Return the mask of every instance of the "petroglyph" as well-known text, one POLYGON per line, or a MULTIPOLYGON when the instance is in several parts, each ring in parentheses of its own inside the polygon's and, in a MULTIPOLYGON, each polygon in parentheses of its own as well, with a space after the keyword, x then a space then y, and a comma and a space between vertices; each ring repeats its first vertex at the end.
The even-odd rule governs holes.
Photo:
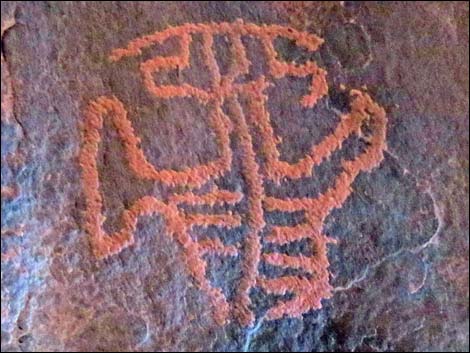
POLYGON ((138 218, 155 213, 163 217, 167 234, 181 245, 188 269, 198 287, 211 299, 213 316, 221 325, 234 318, 243 326, 252 326, 255 320, 249 293, 257 286, 269 294, 292 294, 291 299, 279 302, 269 309, 265 318, 271 320, 285 316, 296 317, 310 310, 320 308, 322 299, 332 297, 332 288, 329 282, 327 244, 336 242, 322 232, 324 221, 332 210, 341 207, 352 192, 351 185, 360 172, 367 172, 378 166, 382 160, 385 147, 386 127, 385 111, 364 92, 352 89, 350 113, 342 115, 337 127, 302 158, 294 163, 283 161, 277 147, 281 141, 274 131, 266 105, 269 98, 266 92, 271 79, 287 77, 307 77, 311 79, 309 91, 298 101, 304 108, 312 108, 328 91, 326 72, 311 60, 301 64, 285 62, 279 59, 273 41, 279 37, 288 39, 308 51, 316 51, 324 41, 312 34, 277 25, 257 25, 238 21, 231 23, 185 24, 133 40, 126 47, 113 50, 110 56, 112 63, 141 54, 143 49, 161 43, 170 38, 178 38, 180 51, 175 56, 154 56, 139 65, 145 87, 155 97, 162 99, 178 97, 192 97, 209 109, 209 125, 215 134, 219 157, 207 163, 179 170, 159 169, 147 160, 124 106, 116 97, 99 97, 88 105, 84 117, 83 140, 79 161, 81 166, 86 205, 85 229, 89 234, 93 252, 99 259, 110 256, 133 244, 138 218), (110 119, 122 143, 129 168, 137 177, 172 187, 185 187, 188 192, 176 193, 163 201, 149 194, 137 200, 122 213, 122 229, 114 234, 107 234, 103 228, 103 203, 100 187, 97 159, 104 119, 110 119), (265 193, 264 181, 279 183, 285 179, 314 178, 313 169, 329 158, 354 133, 368 141, 365 150, 354 159, 342 162, 343 170, 324 193, 314 198, 278 198, 265 193), (154 78, 159 71, 188 68, 190 60, 190 45, 194 35, 202 36, 204 62, 211 77, 211 87, 205 90, 187 83, 158 85, 154 78), (203 256, 208 253, 220 256, 240 256, 242 263, 242 275, 233 301, 229 302, 220 289, 212 286, 206 276, 206 262, 203 256), (293 256, 277 252, 263 253, 261 243, 262 232, 266 229, 265 215, 266 211, 304 212, 305 222, 294 226, 273 226, 264 237, 265 242, 281 245, 304 239, 310 239, 314 249, 311 256, 301 255, 293 256), (246 186, 244 193, 214 188, 203 194, 196 192, 205 184, 223 176, 231 170, 232 160, 230 137, 232 133, 239 139, 238 147, 243 157, 241 170, 246 186), (244 223, 249 229, 241 244, 226 245, 219 239, 194 239, 190 234, 194 226, 235 228, 244 223), (259 39, 267 59, 269 73, 248 82, 241 83, 236 79, 248 73, 251 64, 243 40, 244 36, 259 39), (214 35, 220 35, 228 38, 233 59, 227 73, 221 74, 214 52, 214 35), (190 212, 181 206, 194 206, 235 205, 243 200, 247 201, 247 215, 231 212, 212 214, 190 212), (294 275, 267 278, 258 270, 261 262, 284 268, 300 269, 310 276, 294 275), (262 138, 260 156, 264 161, 263 166, 258 163, 251 130, 256 130, 262 138), (243 100, 248 102, 246 107, 239 102, 243 100), (367 134, 361 132, 367 126, 367 134))

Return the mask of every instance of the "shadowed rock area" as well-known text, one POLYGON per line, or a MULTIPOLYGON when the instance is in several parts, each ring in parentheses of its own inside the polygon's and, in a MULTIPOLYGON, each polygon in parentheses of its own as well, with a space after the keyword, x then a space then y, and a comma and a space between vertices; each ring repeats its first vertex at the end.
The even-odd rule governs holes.
POLYGON ((466 2, 399 3, 341 2, 28 2, 3 1, 1 11, 1 351, 468 351, 469 347, 469 112, 469 8, 466 2))

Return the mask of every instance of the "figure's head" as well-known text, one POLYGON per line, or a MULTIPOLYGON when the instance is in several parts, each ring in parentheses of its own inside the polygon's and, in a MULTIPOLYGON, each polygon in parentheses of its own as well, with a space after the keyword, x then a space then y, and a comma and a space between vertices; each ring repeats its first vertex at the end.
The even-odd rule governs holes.
MULTIPOLYGON (((262 60, 267 69, 264 73, 263 78, 266 82, 286 76, 301 77, 313 76, 309 92, 301 100, 302 105, 312 107, 316 101, 327 93, 326 72, 317 66, 315 62, 310 61, 300 64, 293 62, 288 62, 281 60, 275 47, 275 41, 280 38, 290 40, 300 47, 312 52, 317 50, 324 40, 312 34, 297 31, 291 28, 277 25, 264 25, 246 24, 242 21, 237 21, 233 23, 187 24, 176 27, 171 27, 165 30, 133 40, 126 47, 113 50, 110 56, 111 61, 120 61, 127 57, 133 57, 140 56, 146 48, 162 45, 167 41, 176 39, 178 46, 177 52, 169 55, 158 55, 140 63, 140 70, 147 90, 157 98, 185 97, 192 96, 205 103, 215 100, 219 101, 229 95, 233 94, 240 77, 249 74, 250 68, 262 60), (198 69, 209 73, 210 87, 204 87, 198 82, 180 82, 179 73, 183 70, 189 70, 196 61, 194 57, 198 57, 201 65, 198 69), (176 70, 178 82, 164 83, 157 83, 159 74, 176 70), (229 48, 229 53, 217 54, 219 48, 216 47, 217 38, 222 38, 229 48), (253 40, 260 42, 255 53, 263 57, 256 57, 256 63, 252 59, 251 45, 246 41, 253 40), (194 41, 199 41, 199 53, 192 53, 191 47, 194 41), (223 66, 223 60, 229 63, 223 66), (221 56, 226 58, 220 61, 221 56)), ((261 79, 258 75, 254 80, 261 79)))
MULTIPOLYGON (((276 47, 276 41, 280 39, 286 40, 308 52, 315 52, 323 41, 315 35, 276 25, 265 25, 245 24, 242 20, 231 23, 187 24, 175 27, 133 40, 126 47, 113 50, 109 59, 114 62, 142 56, 139 68, 144 85, 151 98, 162 100, 169 100, 189 98, 192 106, 200 106, 207 111, 207 115, 199 118, 208 120, 208 124, 215 134, 218 158, 201 165, 189 168, 183 172, 170 171, 174 177, 171 183, 181 184, 192 180, 192 185, 197 186, 226 172, 230 167, 232 153, 229 144, 229 136, 231 129, 231 118, 224 110, 225 101, 233 98, 240 101, 244 99, 257 99, 262 103, 259 109, 267 111, 267 89, 286 77, 292 80, 298 79, 306 82, 306 87, 292 103, 304 108, 312 108, 318 100, 327 94, 326 72, 310 60, 300 63, 286 61, 281 58, 276 47), (159 46, 172 47, 164 54, 148 57, 145 52, 159 46)), ((267 139, 277 141, 271 128, 267 139)), ((291 97, 293 92, 285 92, 285 96, 291 97)))

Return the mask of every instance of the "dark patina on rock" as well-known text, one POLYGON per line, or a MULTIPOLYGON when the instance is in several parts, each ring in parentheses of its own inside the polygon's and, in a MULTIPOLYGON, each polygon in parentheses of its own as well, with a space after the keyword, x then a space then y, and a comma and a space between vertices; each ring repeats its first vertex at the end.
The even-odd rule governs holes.
POLYGON ((468 184, 468 3, 252 2, 78 2, 1 2, 2 68, 2 172, 2 296, 1 351, 301 351, 468 350, 468 184), (125 123, 129 122, 149 165, 184 172, 231 154, 213 169, 215 177, 202 181, 211 170, 185 174, 159 174, 143 167, 143 160, 133 159, 125 123), (274 241, 273 229, 306 225, 308 237, 287 231, 289 241, 274 241), (342 122, 351 129, 335 149, 342 122), (224 150, 216 129, 227 132, 229 140, 224 150), (218 108, 227 121, 207 118, 218 108), (99 180, 99 196, 86 190, 99 180), (329 135, 333 143, 311 152, 312 146, 321 146, 329 135), (96 155, 89 154, 90 139, 96 142, 96 155), (312 161, 290 169, 309 154, 312 161), (182 206, 171 203, 186 196, 182 206), (173 34, 160 41, 161 32, 173 34), (92 232, 99 223, 102 234, 92 232))

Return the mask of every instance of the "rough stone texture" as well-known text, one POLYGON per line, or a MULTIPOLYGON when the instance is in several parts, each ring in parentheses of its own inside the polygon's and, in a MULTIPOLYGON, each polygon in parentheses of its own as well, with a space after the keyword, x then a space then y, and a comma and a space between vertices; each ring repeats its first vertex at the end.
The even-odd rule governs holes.
MULTIPOLYGON (((177 351, 296 350, 341 351, 426 350, 469 351, 468 133, 469 11, 467 2, 416 3, 204 2, 129 3, 101 2, 1 2, 2 63, 1 180, 2 192, 1 235, 2 284, 1 351, 177 351), (334 210, 326 219, 324 232, 338 242, 328 246, 333 297, 322 300, 322 308, 296 317, 269 321, 261 319, 274 299, 256 288, 250 293, 257 322, 250 328, 234 322, 221 326, 210 316, 210 299, 196 287, 186 268, 181 246, 165 233, 163 218, 156 216, 139 219, 135 244, 106 259, 95 259, 83 223, 85 204, 78 160, 85 107, 100 95, 115 95, 128 108, 131 121, 152 164, 167 168, 179 168, 212 160, 217 153, 211 132, 202 117, 206 114, 201 107, 184 100, 175 104, 155 100, 146 91, 137 68, 140 60, 171 51, 174 43, 145 51, 142 58, 112 64, 107 58, 113 49, 124 47, 132 39, 184 23, 233 22, 238 19, 257 24, 279 24, 320 36, 326 41, 313 55, 284 40, 275 44, 281 58, 300 63, 313 59, 328 72, 329 94, 310 110, 289 104, 304 94, 305 81, 285 78, 269 89, 269 109, 275 132, 283 138, 279 149, 284 160, 294 163, 338 124, 339 114, 349 110, 349 88, 365 89, 387 112, 387 148, 381 165, 369 173, 360 173, 352 186, 354 191, 341 208, 334 210)), ((120 229, 120 213, 142 195, 165 196, 169 191, 154 183, 138 179, 130 173, 114 129, 106 124, 98 159, 107 230, 120 229)), ((340 160, 354 158, 363 148, 359 139, 351 138, 328 161, 316 167, 314 177, 263 186, 268 194, 283 198, 318 196, 341 170, 340 160)), ((238 284, 241 268, 237 258, 208 257, 207 278, 231 299, 238 284)), ((242 156, 235 140, 232 171, 215 182, 220 188, 245 191, 246 183, 240 173, 242 156)), ((208 81, 207 72, 199 66, 200 55, 192 55, 192 72, 181 72, 182 80, 204 86, 208 81)), ((256 43, 245 38, 253 77, 266 69, 256 43)), ((230 231, 212 227, 206 232, 220 236, 229 245, 241 240, 247 233, 243 225, 230 231)), ((303 215, 266 212, 266 223, 294 225, 303 215)), ((228 66, 222 38, 215 38, 221 72, 228 66)), ((308 242, 300 242, 280 250, 292 254, 311 251, 308 242)), ((261 263, 259 271, 270 277, 284 270, 261 263)), ((273 251, 272 245, 263 242, 263 251, 273 251)), ((170 73, 161 80, 176 79, 170 73)))

